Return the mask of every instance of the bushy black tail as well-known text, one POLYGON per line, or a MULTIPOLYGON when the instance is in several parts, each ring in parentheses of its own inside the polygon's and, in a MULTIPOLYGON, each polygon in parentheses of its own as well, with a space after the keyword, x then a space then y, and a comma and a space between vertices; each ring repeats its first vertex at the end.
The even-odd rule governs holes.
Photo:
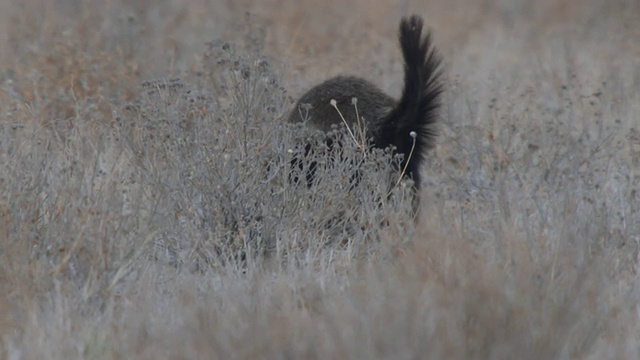
POLYGON ((397 153, 404 154, 401 170, 405 170, 405 175, 413 179, 416 187, 420 188, 420 178, 419 169, 424 159, 426 150, 434 146, 436 134, 436 125, 441 103, 441 95, 443 91, 441 63, 441 59, 437 51, 432 44, 430 32, 422 38, 423 20, 415 15, 409 18, 403 18, 400 24, 399 33, 399 39, 405 63, 404 88, 402 96, 396 108, 383 120, 378 139, 377 147, 395 146, 397 153))

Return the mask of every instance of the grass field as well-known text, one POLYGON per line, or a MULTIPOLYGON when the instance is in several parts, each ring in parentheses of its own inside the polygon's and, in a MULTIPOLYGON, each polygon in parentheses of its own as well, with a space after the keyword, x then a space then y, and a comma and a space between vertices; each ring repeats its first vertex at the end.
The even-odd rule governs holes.
MULTIPOLYGON (((0 6, 0 359, 640 359, 640 23, 640 4, 633 0, 485 0, 384 1, 380 0, 325 1, 297 0, 234 1, 3 0, 0 6), (445 61, 446 87, 438 144, 426 163, 419 219, 411 219, 411 199, 402 185, 384 202, 392 159, 386 152, 371 152, 363 163, 364 175, 359 188, 347 192, 353 161, 329 163, 312 189, 290 183, 290 161, 299 142, 315 135, 283 123, 297 96, 323 79, 342 73, 366 77, 397 98, 402 89, 402 60, 395 35, 400 17, 414 12, 424 18, 445 61)), ((357 150, 346 148, 344 156, 356 156, 357 150)))

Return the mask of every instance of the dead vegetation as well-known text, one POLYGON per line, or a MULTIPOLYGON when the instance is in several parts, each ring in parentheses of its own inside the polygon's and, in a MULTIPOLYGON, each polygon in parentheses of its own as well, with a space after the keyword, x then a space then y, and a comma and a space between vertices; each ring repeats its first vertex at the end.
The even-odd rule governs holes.
POLYGON ((0 47, 0 352, 5 359, 142 358, 462 358, 638 358, 638 263, 639 245, 640 73, 636 3, 595 1, 485 2, 486 9, 461 1, 392 4, 369 3, 360 17, 338 3, 277 0, 209 5, 205 1, 163 3, 68 1, 53 6, 31 1, 0 5, 4 41, 0 47), (386 201, 390 155, 380 150, 363 158, 357 146, 317 154, 324 165, 311 189, 290 184, 290 161, 301 141, 319 141, 316 134, 287 126, 282 122, 298 92, 339 71, 378 80, 390 92, 399 91, 400 55, 395 46, 397 18, 411 12, 422 13, 447 61, 447 88, 441 135, 424 172, 421 218, 415 225, 410 219, 411 201, 402 187, 386 201), (358 188, 347 190, 356 163, 364 176, 358 188), (333 16, 317 17, 318 6, 333 16))

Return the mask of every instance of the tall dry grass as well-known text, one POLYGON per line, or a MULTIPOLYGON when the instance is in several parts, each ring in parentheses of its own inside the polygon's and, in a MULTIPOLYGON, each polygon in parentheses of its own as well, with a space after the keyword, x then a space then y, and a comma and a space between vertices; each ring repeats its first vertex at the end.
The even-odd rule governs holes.
POLYGON ((347 8, 340 2, 270 0, 266 2, 107 1, 2 2, 0 165, 0 352, 5 359, 140 358, 460 358, 639 358, 638 282, 640 128, 640 62, 638 5, 631 1, 449 1, 388 3, 355 1, 347 8), (424 15, 447 62, 447 87, 439 142, 425 169, 420 217, 414 223, 407 188, 399 187, 386 199, 392 159, 387 152, 370 152, 364 160, 355 146, 317 155, 322 165, 312 188, 290 183, 291 158, 302 155, 299 143, 318 140, 318 135, 283 123, 294 95, 335 72, 364 75, 394 95, 401 91, 401 61, 394 34, 399 16, 413 12, 424 15), (363 174, 358 186, 349 190, 355 170, 363 174))

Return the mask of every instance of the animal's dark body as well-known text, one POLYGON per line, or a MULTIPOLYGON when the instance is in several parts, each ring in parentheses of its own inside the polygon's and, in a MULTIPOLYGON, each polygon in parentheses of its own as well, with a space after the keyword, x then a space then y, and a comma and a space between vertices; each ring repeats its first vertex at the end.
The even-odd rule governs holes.
POLYGON ((289 117, 290 122, 306 122, 317 129, 329 131, 332 126, 345 122, 354 133, 364 124, 366 140, 370 141, 370 145, 380 148, 395 147, 395 153, 404 155, 399 171, 405 169, 405 176, 413 179, 416 189, 420 187, 420 168, 427 150, 434 146, 437 122, 443 88, 442 82, 441 59, 432 43, 430 33, 422 37, 423 21, 417 16, 401 19, 399 30, 399 40, 404 60, 404 88, 401 98, 397 100, 385 94, 373 84, 361 78, 340 76, 328 80, 310 90, 300 98, 289 117), (339 112, 330 104, 334 100, 339 112))

